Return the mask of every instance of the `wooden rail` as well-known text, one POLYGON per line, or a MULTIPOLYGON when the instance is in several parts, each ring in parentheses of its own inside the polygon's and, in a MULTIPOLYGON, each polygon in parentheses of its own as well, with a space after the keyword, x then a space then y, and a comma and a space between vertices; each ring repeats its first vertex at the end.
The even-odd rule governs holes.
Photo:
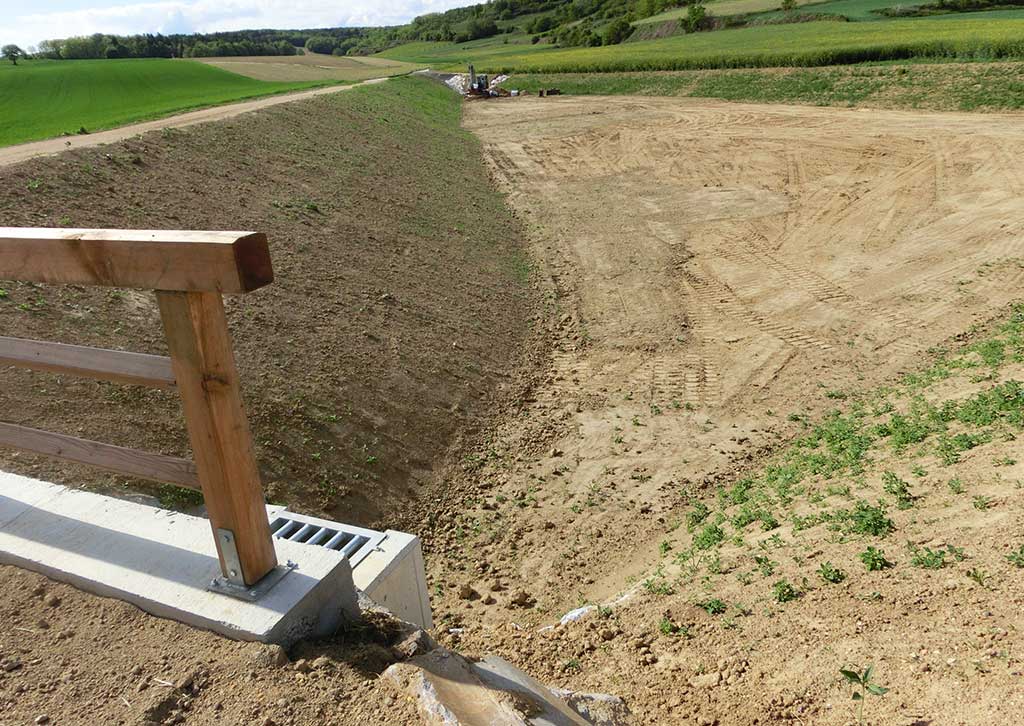
POLYGON ((200 491, 196 467, 188 460, 157 454, 142 452, 131 449, 60 434, 0 422, 0 444, 26 451, 93 466, 118 473, 176 485, 200 491))
POLYGON ((142 385, 157 388, 173 388, 176 383, 170 358, 152 355, 5 337, 0 336, 0 364, 61 373, 129 384, 142 385))
POLYGON ((16 228, 0 228, 0 280, 142 288, 155 290, 170 356, 166 357, 0 336, 0 364, 152 387, 179 390, 195 462, 0 422, 0 445, 95 466, 123 474, 202 490, 224 575, 235 584, 253 585, 277 565, 247 418, 243 409, 238 379, 221 294, 249 292, 272 282, 273 274, 266 236, 260 233, 16 228), (223 531, 231 531, 234 552, 223 551, 223 531))

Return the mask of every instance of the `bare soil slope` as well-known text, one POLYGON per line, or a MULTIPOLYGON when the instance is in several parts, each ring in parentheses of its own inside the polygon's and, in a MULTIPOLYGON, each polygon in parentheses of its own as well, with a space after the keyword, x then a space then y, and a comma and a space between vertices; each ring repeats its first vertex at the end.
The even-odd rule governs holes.
MULTIPOLYGON (((902 390, 886 399, 885 386, 932 360, 930 351, 1004 311, 1020 294, 1022 243, 1019 158, 1024 146, 1019 117, 835 110, 623 98, 513 99, 468 106, 466 124, 481 136, 498 177, 536 228, 535 254, 547 262, 557 291, 560 339, 545 381, 478 460, 475 509, 459 513, 431 563, 447 594, 435 604, 466 647, 502 650, 547 678, 631 697, 643 723, 817 723, 846 723, 851 716, 838 668, 877 661, 893 694, 872 704, 882 723, 1009 723, 1024 712, 1013 693, 1018 675, 1020 577, 1003 556, 1020 544, 1014 427, 978 436, 952 428, 920 428, 905 441, 907 421, 889 412, 914 410, 922 391, 902 390), (868 573, 857 555, 875 541, 856 528, 879 518, 895 520, 895 535, 879 544, 900 565, 892 575, 868 573), (601 611, 583 625, 535 631, 578 604, 608 602, 628 590, 631 605, 601 611), (932 572, 914 556, 948 544, 941 572, 932 572), (960 475, 985 501, 948 497, 960 475), (830 560, 850 578, 832 586, 817 570, 830 560), (980 446, 969 472, 958 471, 959 449, 980 446), (763 459, 797 434, 803 437, 776 459, 763 459)), ((958 421, 960 400, 1018 371, 982 368, 929 390, 932 421, 958 421)), ((1022 404, 1011 389, 989 392, 1017 412, 1022 404)))
MULTIPOLYGON (((269 234, 277 279, 273 286, 226 304, 268 499, 366 524, 394 524, 400 505, 415 499, 458 432, 467 433, 480 418, 483 402, 503 385, 520 358, 530 307, 514 222, 489 183, 474 137, 458 129, 459 103, 445 88, 420 79, 406 79, 279 107, 226 122, 148 136, 16 166, 2 171, 0 223, 4 225, 195 229, 254 229, 269 234)), ((0 409, 4 420, 139 448, 182 454, 187 444, 176 399, 159 392, 10 370, 1 372, 0 409)), ((0 330, 4 334, 151 352, 162 351, 162 334, 152 294, 0 282, 0 330)), ((5 452, 0 452, 0 467, 62 481, 116 490, 127 485, 121 478, 5 452)))

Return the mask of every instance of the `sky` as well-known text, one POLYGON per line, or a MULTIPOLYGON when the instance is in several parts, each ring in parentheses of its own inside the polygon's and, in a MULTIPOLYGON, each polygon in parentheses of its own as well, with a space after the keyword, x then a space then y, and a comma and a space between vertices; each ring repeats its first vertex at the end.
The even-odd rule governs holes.
POLYGON ((260 28, 290 29, 324 27, 393 25, 404 23, 419 15, 471 4, 478 0, 148 0, 141 3, 118 0, 0 0, 0 44, 14 43, 24 47, 37 45, 39 41, 100 32, 114 34, 208 32, 260 28))

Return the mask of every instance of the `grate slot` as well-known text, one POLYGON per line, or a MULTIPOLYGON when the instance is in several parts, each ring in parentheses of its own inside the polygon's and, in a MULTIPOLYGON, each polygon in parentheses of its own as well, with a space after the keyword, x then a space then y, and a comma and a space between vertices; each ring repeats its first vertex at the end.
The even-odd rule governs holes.
POLYGON ((353 535, 344 531, 340 531, 326 543, 323 546, 328 549, 339 550, 353 535))
POLYGON ((301 523, 291 520, 283 520, 284 524, 273 532, 273 536, 279 538, 286 538, 293 532, 301 527, 301 523))
POLYGON ((307 523, 301 526, 292 536, 288 537, 288 541, 303 542, 310 537, 316 528, 314 525, 307 523))
POLYGON ((306 541, 307 544, 314 545, 320 544, 336 534, 336 531, 328 528, 320 528, 320 530, 306 541))
POLYGON ((347 543, 341 551, 347 557, 351 556, 356 550, 368 541, 367 538, 359 536, 353 536, 351 540, 347 543))

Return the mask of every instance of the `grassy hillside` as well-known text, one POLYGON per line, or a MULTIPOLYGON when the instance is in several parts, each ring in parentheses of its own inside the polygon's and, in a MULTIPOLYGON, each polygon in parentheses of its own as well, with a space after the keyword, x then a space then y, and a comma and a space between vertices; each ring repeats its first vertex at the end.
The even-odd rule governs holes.
POLYGON ((556 49, 549 46, 527 46, 489 42, 476 44, 419 43, 400 46, 385 52, 383 56, 404 61, 428 63, 436 67, 459 69, 468 62, 474 62, 479 70, 494 72, 599 72, 743 67, 814 66, 915 58, 987 60, 1024 57, 1024 19, 991 19, 989 12, 963 16, 891 20, 867 23, 817 22, 783 25, 768 25, 693 34, 593 48, 556 49))
POLYGON ((126 59, 122 60, 38 61, 0 65, 0 145, 7 145, 79 132, 81 128, 93 131, 191 109, 320 85, 312 82, 268 82, 260 81, 197 62, 165 59, 126 59))
MULTIPOLYGON (((253 295, 227 298, 228 316, 264 484, 270 500, 337 515, 351 523, 389 525, 417 497, 458 433, 480 422, 485 401, 499 384, 509 386, 526 330, 530 295, 518 246, 518 227, 490 182, 477 139, 460 128, 461 101, 444 86, 420 78, 404 78, 279 106, 231 120, 146 136, 99 148, 73 151, 0 170, 0 225, 261 230, 269 236, 276 280, 253 295)), ((153 451, 188 453, 178 400, 161 392, 6 369, 0 372, 0 406, 5 420, 153 451)), ((4 334, 158 353, 164 346, 153 295, 135 292, 0 282, 0 327, 4 334)), ((106 489, 129 486, 122 477, 0 450, 0 469, 106 489)), ((143 485, 170 504, 179 492, 143 485)))
POLYGON ((950 111, 1013 110, 1024 108, 1024 84, 1021 80, 1024 65, 1018 62, 995 63, 888 64, 803 68, 729 69, 619 73, 515 74, 506 86, 532 92, 556 87, 571 95, 624 95, 681 96, 753 102, 809 104, 827 106, 859 106, 879 108, 907 108, 950 111))

